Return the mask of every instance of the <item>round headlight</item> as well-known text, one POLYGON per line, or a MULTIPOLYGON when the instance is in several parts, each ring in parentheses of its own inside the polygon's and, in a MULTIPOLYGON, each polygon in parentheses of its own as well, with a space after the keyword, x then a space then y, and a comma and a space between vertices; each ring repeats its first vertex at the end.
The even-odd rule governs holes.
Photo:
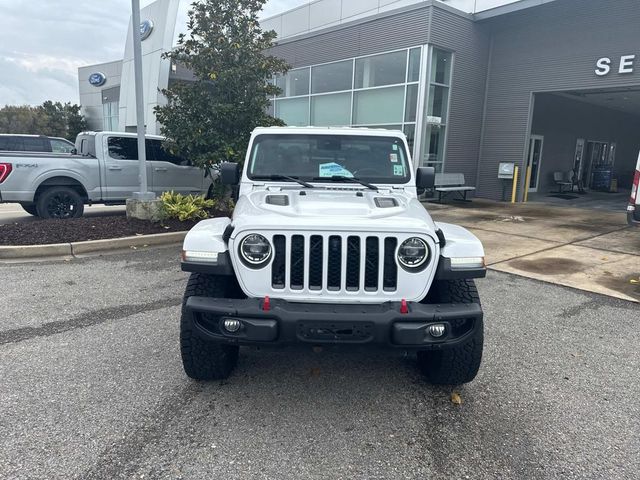
POLYGON ((270 258, 272 249, 270 243, 264 236, 257 234, 250 234, 243 239, 240 245, 240 252, 243 259, 245 261, 252 266, 259 266, 267 262, 270 258))
POLYGON ((429 259, 429 248, 425 241, 417 237, 413 237, 404 241, 400 246, 397 254, 399 263, 403 266, 410 269, 415 269, 423 265, 429 259))

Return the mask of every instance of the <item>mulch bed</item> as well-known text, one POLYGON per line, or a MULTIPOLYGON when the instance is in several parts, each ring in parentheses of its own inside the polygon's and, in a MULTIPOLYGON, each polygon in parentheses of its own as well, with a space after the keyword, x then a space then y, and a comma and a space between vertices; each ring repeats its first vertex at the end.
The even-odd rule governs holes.
MULTIPOLYGON (((30 245, 64 243, 90 240, 107 239, 150 234, 175 232, 189 230, 198 222, 192 221, 182 222, 176 219, 167 219, 160 223, 129 219, 124 214, 115 216, 87 217, 66 220, 46 219, 35 219, 29 222, 4 224, 0 225, 0 245, 30 245)), ((221 212, 215 211, 210 213, 212 217, 225 216, 230 216, 230 212, 221 212)))

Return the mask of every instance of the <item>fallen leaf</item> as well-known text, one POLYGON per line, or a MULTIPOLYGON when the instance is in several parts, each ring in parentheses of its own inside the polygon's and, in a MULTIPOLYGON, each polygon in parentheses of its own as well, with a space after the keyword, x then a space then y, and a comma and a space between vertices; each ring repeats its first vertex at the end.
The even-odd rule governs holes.
POLYGON ((640 280, 635 279, 631 279, 630 282, 632 284, 639 284, 640 282, 640 280))
POLYGON ((456 405, 460 405, 464 402, 463 401, 460 395, 456 392, 452 392, 451 397, 451 402, 456 405))
POLYGON ((145 248, 149 246, 150 245, 145 244, 145 245, 142 246, 145 247, 145 248))
POLYGON ((311 371, 311 376, 319 376, 320 374, 320 368, 312 368, 311 371))

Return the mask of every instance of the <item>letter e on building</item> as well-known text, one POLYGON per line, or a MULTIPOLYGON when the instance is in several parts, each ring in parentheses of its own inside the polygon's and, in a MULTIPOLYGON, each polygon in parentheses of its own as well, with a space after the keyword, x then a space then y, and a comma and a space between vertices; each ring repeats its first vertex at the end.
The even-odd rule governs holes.
POLYGON ((633 73, 634 69, 634 61, 637 55, 626 55, 620 57, 619 73, 622 74, 629 73, 633 73))

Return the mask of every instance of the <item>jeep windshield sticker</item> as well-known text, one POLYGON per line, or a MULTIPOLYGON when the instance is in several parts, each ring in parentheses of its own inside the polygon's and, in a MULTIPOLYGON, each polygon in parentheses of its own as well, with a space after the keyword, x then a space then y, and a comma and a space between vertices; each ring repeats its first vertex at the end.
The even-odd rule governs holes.
POLYGON ((394 165, 393 172, 394 175, 397 176, 404 176, 404 169, 403 165, 394 165))
POLYGON ((391 162, 393 163, 397 163, 398 161, 398 154, 394 153, 391 153, 389 156, 391 162))
POLYGON ((319 177, 327 178, 331 178, 333 176, 338 176, 353 177, 353 174, 351 172, 335 162, 319 164, 319 177))

